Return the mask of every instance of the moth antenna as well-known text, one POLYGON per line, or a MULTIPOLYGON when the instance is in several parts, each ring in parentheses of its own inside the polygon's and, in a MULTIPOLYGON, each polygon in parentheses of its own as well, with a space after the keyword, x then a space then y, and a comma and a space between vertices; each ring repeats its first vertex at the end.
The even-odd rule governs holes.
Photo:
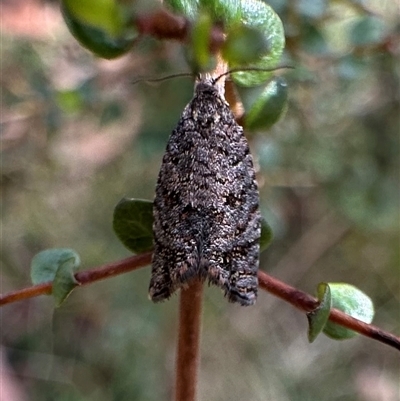
POLYGON ((140 82, 161 82, 170 79, 180 77, 184 77, 193 76, 193 74, 189 73, 177 73, 175 74, 174 74, 158 78, 140 78, 132 82, 132 85, 134 85, 140 82))
POLYGON ((234 68, 220 75, 213 80, 214 84, 222 77, 236 72, 251 71, 267 72, 271 72, 276 70, 288 68, 288 69, 292 69, 296 68, 294 66, 286 65, 281 65, 283 66, 279 66, 271 68, 251 67, 242 67, 234 68))

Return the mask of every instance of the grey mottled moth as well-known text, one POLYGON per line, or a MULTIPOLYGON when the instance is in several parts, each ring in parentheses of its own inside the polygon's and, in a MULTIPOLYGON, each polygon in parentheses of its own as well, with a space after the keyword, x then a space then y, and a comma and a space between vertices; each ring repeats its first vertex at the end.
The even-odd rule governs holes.
POLYGON ((259 242, 261 230, 261 218, 259 210, 259 195, 252 158, 242 127, 237 124, 227 103, 216 86, 217 79, 206 78, 198 81, 193 98, 185 108, 176 128, 170 136, 159 173, 153 211, 154 250, 149 295, 154 302, 165 300, 176 290, 186 286, 194 279, 206 280, 222 289, 230 302, 237 302, 243 305, 252 305, 256 302, 258 284, 257 275, 259 260, 259 242))

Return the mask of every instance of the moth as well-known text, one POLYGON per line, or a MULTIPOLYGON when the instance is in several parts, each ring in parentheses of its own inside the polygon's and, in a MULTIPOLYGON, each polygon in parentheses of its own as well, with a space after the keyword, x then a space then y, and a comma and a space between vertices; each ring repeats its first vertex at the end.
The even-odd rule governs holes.
POLYGON ((259 260, 259 242, 261 231, 261 216, 259 210, 259 195, 252 158, 242 127, 238 125, 228 105, 216 84, 218 79, 206 77, 198 81, 193 98, 185 108, 177 126, 170 136, 162 162, 157 183, 153 209, 154 219, 153 229, 154 237, 154 250, 149 295, 155 303, 167 299, 177 290, 188 286, 193 279, 199 279, 220 287, 229 301, 251 306, 256 301, 258 284, 257 275, 259 260))

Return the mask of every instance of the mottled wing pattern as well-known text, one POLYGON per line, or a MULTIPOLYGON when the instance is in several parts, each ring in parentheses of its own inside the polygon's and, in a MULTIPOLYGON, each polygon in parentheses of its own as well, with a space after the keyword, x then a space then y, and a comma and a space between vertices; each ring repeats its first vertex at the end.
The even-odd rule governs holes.
POLYGON ((256 301, 258 284, 257 277, 261 223, 259 208, 259 196, 251 154, 242 128, 235 122, 233 114, 212 83, 204 81, 197 84, 195 96, 185 108, 178 124, 170 137, 159 174, 154 203, 154 251, 149 295, 154 302, 165 300, 177 289, 185 286, 194 278, 206 279, 223 290, 229 301, 251 306, 256 301))

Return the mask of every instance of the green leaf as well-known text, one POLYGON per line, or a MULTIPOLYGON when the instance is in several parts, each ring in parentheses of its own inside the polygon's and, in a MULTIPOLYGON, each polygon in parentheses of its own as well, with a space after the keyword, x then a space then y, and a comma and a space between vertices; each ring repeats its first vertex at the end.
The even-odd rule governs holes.
POLYGON ((181 14, 191 20, 195 20, 197 16, 199 8, 199 0, 165 0, 165 4, 170 7, 173 11, 179 14, 181 14))
POLYGON ((331 294, 329 285, 326 283, 320 283, 317 288, 317 296, 319 301, 319 305, 312 311, 307 313, 307 317, 309 325, 308 335, 308 339, 311 344, 321 332, 325 326, 328 321, 331 307, 331 294))
POLYGON ((273 239, 273 232, 270 226, 264 218, 262 216, 261 225, 260 248, 260 252, 261 252, 268 248, 273 239))
POLYGON ((186 55, 189 63, 195 72, 210 70, 215 60, 212 56, 209 50, 210 40, 210 35, 213 23, 211 17, 205 13, 201 13, 193 25, 191 33, 191 46, 187 48, 186 55))
POLYGON ((239 22, 241 18, 241 0, 200 0, 200 7, 210 12, 212 16, 214 21, 221 22, 226 26, 239 22))
POLYGON ((385 30, 385 24, 383 20, 375 16, 365 16, 360 19, 352 28, 350 32, 350 40, 353 45, 360 46, 379 43, 381 41, 382 41, 386 33, 385 30))
MULTIPOLYGON (((279 61, 284 49, 285 41, 283 26, 279 17, 270 6, 259 0, 166 0, 165 3, 176 12, 184 15, 191 20, 196 20, 202 12, 207 12, 213 22, 222 22, 228 34, 228 38, 223 51, 225 57, 229 63, 230 68, 247 66, 250 62, 253 67, 266 69, 275 67, 279 61)), ((234 81, 243 86, 256 86, 264 82, 271 76, 271 72, 247 72, 243 71, 232 74, 234 81)))
MULTIPOLYGON (((262 56, 259 61, 255 63, 251 62, 251 66, 264 69, 276 67, 281 57, 285 44, 285 39, 283 26, 279 17, 270 6, 259 0, 241 0, 241 22, 246 26, 261 32, 264 37, 264 42, 269 44, 268 50, 262 56)), ((264 82, 271 76, 271 72, 258 72, 243 71, 232 74, 233 80, 239 85, 248 87, 260 85, 264 82)), ((243 67, 243 64, 230 63, 230 68, 239 67, 243 67)))
MULTIPOLYGON (((374 315, 374 307, 370 298, 359 289, 349 284, 343 283, 328 283, 331 290, 332 304, 332 308, 338 309, 355 318, 367 323, 371 323, 374 315)), ((339 325, 328 321, 323 331, 329 337, 339 340, 352 338, 357 335, 357 333, 339 325)))
POLYGON ((197 19, 198 15, 203 12, 209 13, 213 21, 222 22, 226 27, 230 24, 239 22, 241 13, 240 0, 165 0, 165 3, 175 12, 183 15, 192 21, 197 19))
POLYGON ((227 31, 227 38, 221 50, 222 56, 229 64, 238 65, 243 65, 254 62, 259 61, 261 57, 269 51, 270 47, 269 43, 266 39, 265 35, 259 30, 254 28, 243 25, 236 25, 227 31))
POLYGON ((40 252, 34 256, 31 262, 31 277, 32 283, 36 285, 39 284, 53 281, 57 271, 65 262, 72 260, 77 268, 80 264, 80 259, 78 254, 74 250, 66 248, 54 248, 52 249, 48 249, 40 252))
POLYGON ((64 20, 71 33, 80 43, 83 46, 98 56, 103 58, 110 59, 118 57, 127 52, 132 47, 134 40, 138 37, 138 33, 131 26, 127 26, 119 36, 111 35, 108 31, 101 28, 101 27, 90 25, 79 19, 62 3, 61 9, 64 20))
POLYGON ((122 33, 124 26, 124 20, 121 8, 115 0, 63 0, 64 8, 69 11, 70 16, 86 25, 90 25, 103 31, 111 37, 116 38, 122 33))
POLYGON ((77 281, 74 276, 77 267, 74 259, 70 259, 63 262, 57 270, 54 278, 52 290, 52 294, 54 297, 56 302, 56 306, 59 307, 66 299, 70 294, 75 287, 79 285, 77 281))
POLYGON ((244 107, 246 111, 244 122, 246 129, 251 130, 265 130, 269 128, 277 122, 283 116, 287 109, 288 91, 287 81, 281 77, 274 77, 267 85, 250 88, 238 88, 239 93, 243 102, 244 107))
POLYGON ((117 236, 124 245, 126 247, 134 253, 140 253, 152 250, 153 248, 153 233, 152 229, 153 221, 153 204, 151 201, 127 198, 123 198, 116 206, 114 210, 113 223, 113 228, 117 236))
POLYGON ((31 279, 34 285, 49 282, 53 282, 52 293, 56 301, 56 305, 59 306, 79 283, 75 280, 74 275, 80 264, 80 260, 79 256, 75 251, 71 249, 56 248, 42 251, 34 256, 31 262, 31 279))

